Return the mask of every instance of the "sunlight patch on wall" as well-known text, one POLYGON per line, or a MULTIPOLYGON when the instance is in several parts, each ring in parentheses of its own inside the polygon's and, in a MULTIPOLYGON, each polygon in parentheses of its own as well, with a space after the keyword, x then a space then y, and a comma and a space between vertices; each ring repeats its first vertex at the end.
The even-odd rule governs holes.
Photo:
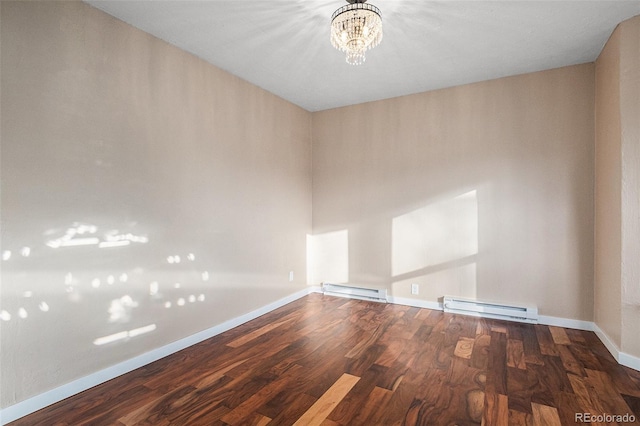
POLYGON ((139 303, 130 296, 126 295, 120 298, 112 300, 109 307, 108 311, 109 317, 109 322, 112 323, 116 322, 121 323, 125 323, 131 321, 132 311, 133 309, 138 307, 139 303))
POLYGON ((473 190, 453 198, 433 203, 393 219, 392 224, 392 273, 394 277, 453 261, 477 254, 478 250, 478 220, 477 191, 473 190))
POLYGON ((320 234, 312 235, 307 235, 307 283, 310 285, 318 285, 324 282, 339 283, 346 283, 349 279, 348 231, 348 229, 320 234))
POLYGON ((133 329, 98 338, 94 340, 93 345, 100 346, 105 344, 112 343, 118 341, 123 340, 142 335, 156 330, 156 324, 151 324, 146 326, 133 329))
POLYGON ((401 297, 417 297, 411 295, 411 284, 419 284, 419 298, 434 301, 446 294, 456 295, 461 297, 477 298, 476 262, 466 264, 447 268, 430 273, 426 273, 422 275, 396 281, 392 285, 392 292, 394 296, 401 297))
MULTIPOLYGON (((39 242, 26 245, 20 240, 1 252, 3 268, 3 297, 0 301, 0 322, 13 324, 22 322, 34 325, 57 321, 84 311, 86 303, 101 305, 92 319, 83 323, 84 328, 91 331, 90 336, 103 335, 92 342, 96 347, 115 341, 126 342, 132 337, 155 330, 158 315, 171 307, 187 309, 202 306, 208 297, 203 291, 203 283, 212 279, 205 256, 199 256, 195 250, 158 250, 157 241, 150 242, 148 235, 137 231, 137 222, 128 223, 120 227, 76 221, 69 226, 46 229, 39 233, 39 242), (149 326, 107 335, 118 324, 141 323, 153 324, 153 330, 149 326), (129 260, 133 254, 144 260, 135 265, 129 260)), ((174 309, 169 311, 171 316, 179 314, 174 309)), ((85 343, 91 344, 92 340, 88 338, 85 343)))
MULTIPOLYGON (((136 235, 132 233, 122 233, 116 229, 108 230, 99 235, 98 234, 99 229, 96 225, 79 222, 75 222, 65 230, 63 235, 45 242, 47 246, 55 249, 63 247, 85 246, 89 246, 93 245, 99 248, 109 248, 126 246, 132 243, 140 243, 145 244, 149 242, 147 235, 136 235)), ((59 234, 60 230, 50 229, 46 234, 59 234)), ((25 255, 26 246, 21 253, 25 257, 29 256, 30 250, 25 255)))

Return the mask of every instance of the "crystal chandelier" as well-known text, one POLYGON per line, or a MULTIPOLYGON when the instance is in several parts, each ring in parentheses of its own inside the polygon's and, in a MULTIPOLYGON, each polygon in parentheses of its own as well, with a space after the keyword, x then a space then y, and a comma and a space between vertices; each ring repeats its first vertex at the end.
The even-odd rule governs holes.
POLYGON ((337 49, 346 53, 346 62, 352 65, 357 65, 362 64, 365 60, 365 53, 367 49, 371 49, 379 44, 382 38, 382 20, 380 11, 376 6, 364 3, 368 0, 347 0, 349 4, 340 8, 333 13, 331 20, 331 43, 337 49))

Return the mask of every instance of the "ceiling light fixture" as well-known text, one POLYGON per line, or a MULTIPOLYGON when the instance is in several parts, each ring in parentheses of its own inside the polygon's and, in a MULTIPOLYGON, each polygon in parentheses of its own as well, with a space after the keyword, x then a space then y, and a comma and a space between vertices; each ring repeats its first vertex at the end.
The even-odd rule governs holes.
POLYGON ((340 8, 333 13, 331 20, 331 43, 337 49, 346 53, 346 62, 352 65, 357 65, 362 64, 365 60, 365 54, 366 50, 373 48, 379 44, 382 39, 382 20, 380 11, 376 6, 364 3, 368 0, 346 0, 349 4, 340 8))

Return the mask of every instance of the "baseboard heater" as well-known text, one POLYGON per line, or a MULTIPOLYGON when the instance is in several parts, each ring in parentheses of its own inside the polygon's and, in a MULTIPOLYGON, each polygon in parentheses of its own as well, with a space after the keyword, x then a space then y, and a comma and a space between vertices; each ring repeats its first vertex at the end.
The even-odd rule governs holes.
POLYGON ((455 313, 497 319, 530 323, 538 323, 538 311, 536 306, 530 305, 515 305, 483 301, 472 299, 449 296, 444 296, 443 307, 445 312, 455 313))
POLYGON ((386 295, 387 291, 386 289, 379 289, 358 287, 347 284, 342 284, 322 283, 322 292, 327 295, 357 299, 386 303, 387 301, 386 295))

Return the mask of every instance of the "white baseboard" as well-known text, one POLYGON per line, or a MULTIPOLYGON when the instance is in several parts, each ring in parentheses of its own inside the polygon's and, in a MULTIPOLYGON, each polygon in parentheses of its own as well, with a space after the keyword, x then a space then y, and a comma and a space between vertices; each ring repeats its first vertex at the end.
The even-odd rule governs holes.
POLYGON ((634 356, 621 351, 618 347, 598 325, 594 323, 593 326, 593 330, 608 350, 616 360, 620 364, 633 369, 640 371, 640 357, 634 356))
POLYGON ((539 318, 539 323, 544 325, 548 325, 566 328, 579 329, 577 330, 593 331, 594 322, 588 321, 563 318, 550 316, 540 315, 539 318))
POLYGON ((308 287, 293 294, 243 315, 166 345, 68 383, 0 410, 0 424, 4 425, 64 399, 160 359, 247 322, 314 292, 321 292, 320 287, 308 287))
MULTIPOLYGON (((549 316, 539 315, 539 322, 541 324, 590 331, 594 330, 594 322, 549 316)), ((431 301, 427 301, 415 299, 390 296, 388 296, 387 300, 391 303, 436 310, 443 310, 443 306, 442 303, 431 301)))
POLYGON ((322 288, 321 286, 309 286, 308 289, 308 293, 323 293, 322 288))
POLYGON ((619 349, 616 344, 612 342, 606 333, 600 329, 598 325, 594 323, 593 326, 593 330, 595 333, 615 359, 618 360, 620 353, 619 349))
POLYGON ((640 371, 640 357, 638 357, 628 354, 624 352, 620 352, 617 360, 620 364, 633 369, 636 370, 640 371))
POLYGON ((442 303, 432 301, 428 301, 409 298, 405 298, 392 296, 388 296, 387 299, 390 303, 421 308, 431 309, 436 310, 443 310, 443 306, 442 303))

